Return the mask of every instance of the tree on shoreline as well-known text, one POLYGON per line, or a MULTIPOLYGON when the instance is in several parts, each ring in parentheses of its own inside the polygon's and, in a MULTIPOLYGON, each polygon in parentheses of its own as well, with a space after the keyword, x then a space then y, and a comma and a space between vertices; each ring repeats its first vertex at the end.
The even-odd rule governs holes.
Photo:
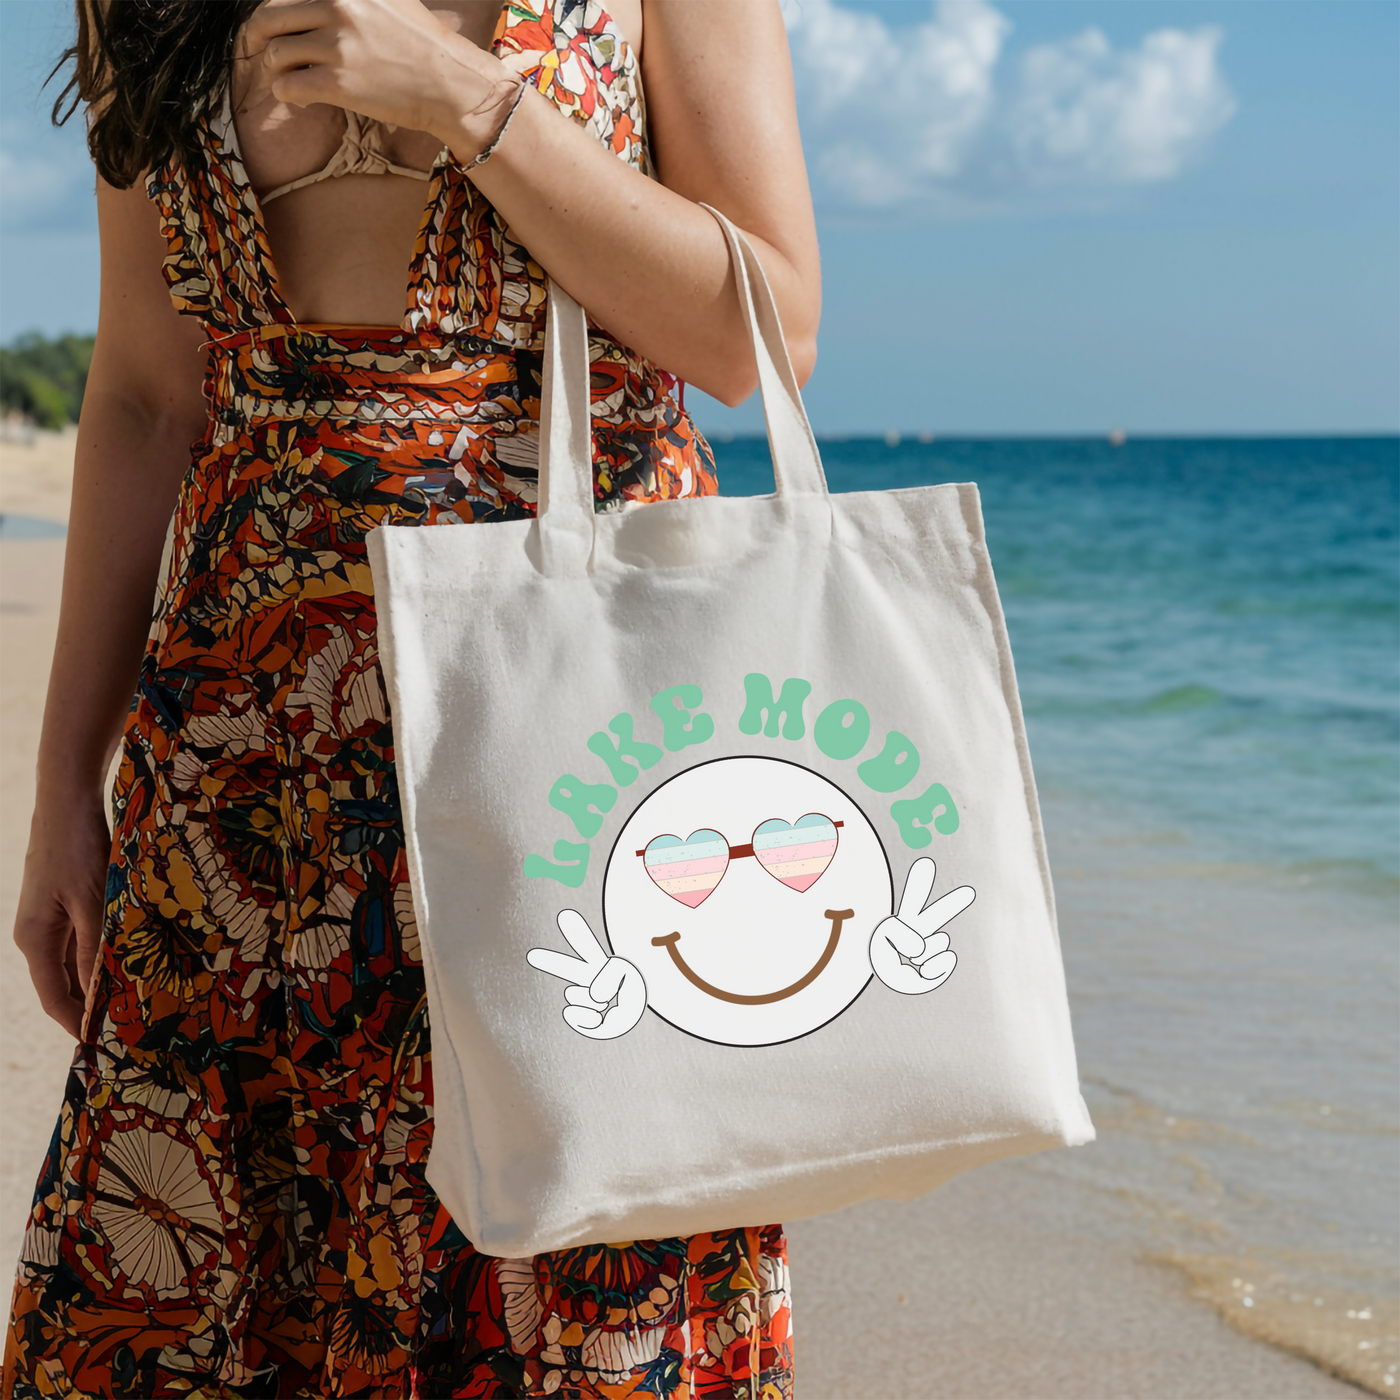
POLYGON ((0 408, 5 414, 18 413, 41 428, 57 430, 78 419, 94 345, 94 337, 65 334, 51 340, 35 331, 17 336, 7 347, 0 347, 0 408))

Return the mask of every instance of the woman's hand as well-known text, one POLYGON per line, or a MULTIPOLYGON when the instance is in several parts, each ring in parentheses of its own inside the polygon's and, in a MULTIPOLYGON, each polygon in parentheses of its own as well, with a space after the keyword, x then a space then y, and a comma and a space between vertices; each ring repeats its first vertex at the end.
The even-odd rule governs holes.
POLYGON ((110 855, 110 838, 100 789, 83 797, 40 804, 34 814, 14 930, 14 941, 24 956, 44 1011, 77 1038, 81 1032, 85 1003, 101 939, 104 888, 110 855))
POLYGON ((520 83, 496 57, 442 25, 419 0, 264 0, 242 30, 236 59, 253 67, 249 92, 269 91, 276 100, 303 107, 317 102, 337 106, 406 129, 457 137, 465 124, 485 147, 499 127, 520 83))

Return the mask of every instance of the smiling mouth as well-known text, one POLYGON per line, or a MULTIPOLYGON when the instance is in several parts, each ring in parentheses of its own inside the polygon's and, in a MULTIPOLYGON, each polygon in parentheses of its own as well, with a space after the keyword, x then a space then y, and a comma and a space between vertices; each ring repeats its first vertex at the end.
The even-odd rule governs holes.
POLYGON ((774 992, 758 995, 735 994, 716 987, 698 975, 687 963, 677 946, 681 936, 679 932, 653 938, 652 945, 666 948, 674 964, 684 977, 703 992, 717 999, 738 1005, 763 1005, 780 1001, 796 994, 812 983, 825 969, 836 950, 844 921, 855 917, 852 909, 838 911, 826 910, 825 915, 833 923, 826 947, 813 967, 802 977, 787 987, 774 992))

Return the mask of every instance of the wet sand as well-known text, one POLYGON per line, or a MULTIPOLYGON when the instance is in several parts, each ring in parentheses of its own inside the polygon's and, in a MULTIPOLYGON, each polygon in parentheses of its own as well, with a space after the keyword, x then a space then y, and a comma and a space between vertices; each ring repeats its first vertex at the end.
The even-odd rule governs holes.
MULTIPOLYGON (((1062 1174, 1049 1157, 987 1167, 910 1205, 873 1204, 790 1226, 799 1380, 801 1400, 1035 1397, 1072 1400, 1280 1400, 1353 1396, 1356 1390, 1300 1359, 1234 1331, 1222 1318, 1246 1313, 1232 1263, 1191 1263, 1194 1274, 1152 1258, 1148 1241, 1132 1224, 1133 1205, 1062 1174), (1219 1312, 1192 1289, 1216 1300, 1219 1312)), ((63 540, 0 540, 0 924, 0 1062, 5 1068, 0 1165, 0 1259, 15 1260, 32 1187, 58 1109, 72 1042, 38 1010, 21 958, 9 940, 33 793, 33 759, 57 610, 63 540)), ((65 519, 72 440, 43 435, 33 447, 0 442, 0 511, 65 519)))

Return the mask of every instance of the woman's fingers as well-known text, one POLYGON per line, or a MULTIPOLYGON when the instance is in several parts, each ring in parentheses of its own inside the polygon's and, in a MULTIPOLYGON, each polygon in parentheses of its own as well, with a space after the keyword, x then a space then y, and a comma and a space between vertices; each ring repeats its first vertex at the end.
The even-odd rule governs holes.
POLYGON ((238 57, 249 58, 261 53, 270 41, 284 35, 301 34, 325 27, 332 20, 334 8, 333 0, 264 0, 245 23, 240 35, 238 57))
POLYGON ((86 999, 92 981, 100 948, 103 920, 103 892, 100 888, 86 893, 80 901, 74 901, 69 910, 73 933, 72 946, 76 964, 77 985, 86 999))
POLYGON ((267 45, 260 60, 264 79, 276 101, 303 107, 319 102, 337 105, 347 96, 340 85, 344 55, 336 36, 327 30, 273 39, 267 45))
POLYGON ((44 1012, 64 1027, 75 1039, 79 1036, 84 1007, 78 975, 78 955, 72 926, 61 906, 56 904, 43 915, 21 913, 15 922, 14 941, 26 958, 31 979, 44 1012))
POLYGON ((43 1011, 76 1037, 81 1033, 86 996, 101 943, 104 894, 112 843, 100 788, 89 793, 36 808, 12 937, 25 959, 43 1011))
POLYGON ((323 63, 307 67, 298 68, 272 75, 268 90, 276 101, 297 107, 304 108, 318 103, 344 107, 350 104, 350 97, 336 80, 331 68, 323 63))
POLYGON ((338 54, 337 38, 328 31, 316 31, 270 39, 262 50, 261 61, 264 68, 271 75, 285 74, 309 66, 322 66, 332 61, 338 54))

